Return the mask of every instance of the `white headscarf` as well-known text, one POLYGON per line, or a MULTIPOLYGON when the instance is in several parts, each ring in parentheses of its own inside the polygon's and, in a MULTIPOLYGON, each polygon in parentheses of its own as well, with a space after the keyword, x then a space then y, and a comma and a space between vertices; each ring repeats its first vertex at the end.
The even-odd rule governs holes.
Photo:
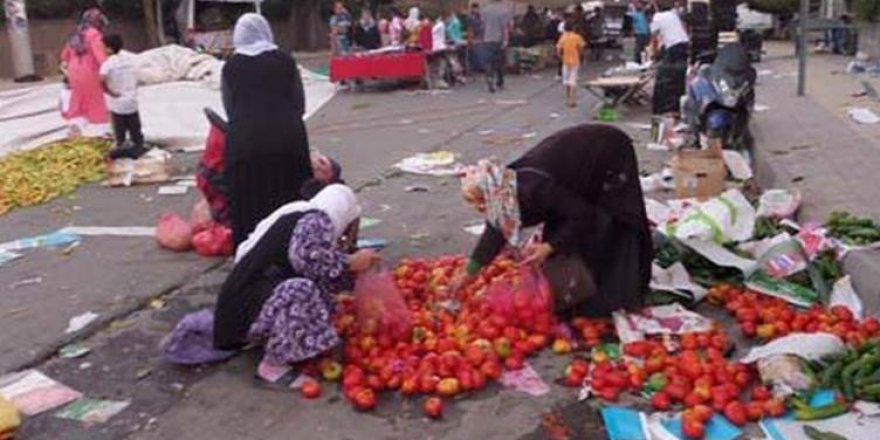
POLYGON ((233 44, 235 49, 235 53, 250 56, 256 56, 268 51, 277 49, 277 45, 274 44, 274 38, 269 23, 262 15, 254 13, 246 13, 239 18, 235 26, 233 36, 233 44))
POLYGON ((355 221, 361 214, 361 208, 357 200, 355 193, 347 186, 340 184, 332 184, 327 186, 311 199, 310 202, 315 208, 326 213, 330 218, 334 227, 334 238, 339 239, 351 223, 355 221))
POLYGON ((235 262, 238 263, 247 253, 251 251, 275 223, 282 217, 291 213, 318 210, 324 212, 329 216, 334 227, 334 239, 342 236, 348 226, 360 216, 361 208, 353 191, 347 186, 340 184, 330 184, 323 189, 309 201, 300 201, 292 202, 282 206, 258 223, 256 227, 246 240, 239 245, 235 255, 235 262))
POLYGON ((420 18, 420 11, 418 7, 411 7, 409 10, 409 14, 407 18, 404 23, 405 28, 410 32, 412 32, 416 29, 418 29, 421 23, 420 18))

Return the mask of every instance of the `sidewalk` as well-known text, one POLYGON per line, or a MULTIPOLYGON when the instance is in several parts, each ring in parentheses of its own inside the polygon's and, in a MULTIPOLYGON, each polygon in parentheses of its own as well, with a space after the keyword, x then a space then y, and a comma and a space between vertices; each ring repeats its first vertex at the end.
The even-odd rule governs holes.
MULTIPOLYGON (((758 79, 757 102, 769 106, 769 110, 756 114, 752 126, 756 140, 756 173, 764 187, 796 188, 802 192, 803 202, 800 213, 801 222, 810 220, 823 221, 832 210, 843 210, 880 219, 880 199, 877 195, 877 171, 880 167, 880 126, 858 125, 846 115, 846 107, 868 107, 877 111, 878 104, 867 98, 851 98, 852 93, 862 90, 858 78, 832 72, 842 71, 848 58, 828 56, 811 56, 808 62, 807 97, 796 96, 796 60, 792 57, 770 59, 755 66, 760 71, 765 71, 758 79)), ((880 251, 862 251, 851 253, 844 262, 846 271, 852 275, 857 289, 869 311, 880 311, 880 251)), ((771 45, 771 56, 779 48, 771 45)))

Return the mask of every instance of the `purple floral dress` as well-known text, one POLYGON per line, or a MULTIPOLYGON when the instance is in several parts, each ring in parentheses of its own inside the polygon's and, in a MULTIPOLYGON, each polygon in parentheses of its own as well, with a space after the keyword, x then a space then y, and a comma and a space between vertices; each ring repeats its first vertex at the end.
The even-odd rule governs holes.
POLYGON ((335 303, 333 295, 341 291, 351 289, 353 280, 346 266, 346 254, 340 251, 333 236, 334 227, 326 213, 317 211, 304 215, 297 223, 291 236, 288 253, 292 268, 300 277, 285 280, 276 286, 273 294, 264 305, 259 316, 250 329, 249 336, 253 340, 264 344, 266 360, 277 365, 299 362, 316 356, 332 348, 341 341, 331 321, 335 303))

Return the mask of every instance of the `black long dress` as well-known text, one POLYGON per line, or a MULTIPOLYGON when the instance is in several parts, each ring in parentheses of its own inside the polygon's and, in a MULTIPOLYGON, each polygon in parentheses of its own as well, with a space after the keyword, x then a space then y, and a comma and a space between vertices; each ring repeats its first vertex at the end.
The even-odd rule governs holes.
POLYGON ((234 55, 226 63, 223 70, 223 99, 229 122, 225 177, 229 187, 229 211, 234 243, 236 247, 247 238, 259 221, 284 204, 300 199, 300 187, 312 176, 307 133, 302 117, 305 111, 305 97, 301 77, 295 60, 289 55, 274 49, 256 56, 234 55))
POLYGON ((234 267, 221 289, 215 308, 214 344, 217 349, 229 350, 239 348, 245 343, 249 329, 260 313, 265 302, 271 297, 276 286, 284 280, 297 276, 289 261, 288 248, 290 237, 299 220, 310 211, 291 213, 280 217, 267 231, 259 241, 234 267))
MULTIPOLYGON (((522 224, 525 228, 544 223, 544 237, 557 253, 580 255, 595 276, 598 291, 578 314, 603 317, 620 308, 635 309, 641 305, 650 283, 653 248, 639 177, 636 157, 631 140, 625 133, 611 126, 586 124, 563 130, 549 137, 508 166, 517 173, 517 193, 522 224)), ((506 240, 500 231, 488 224, 470 258, 483 265, 490 263, 505 246, 506 240)))

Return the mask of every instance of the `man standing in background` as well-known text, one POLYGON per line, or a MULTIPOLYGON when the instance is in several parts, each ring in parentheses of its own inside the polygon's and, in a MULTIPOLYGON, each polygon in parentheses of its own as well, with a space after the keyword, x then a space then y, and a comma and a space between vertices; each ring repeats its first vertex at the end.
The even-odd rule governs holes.
POLYGON ((483 29, 483 41, 488 61, 486 68, 486 79, 490 93, 494 93, 498 89, 502 89, 504 85, 505 51, 508 44, 512 23, 512 16, 509 5, 501 0, 492 0, 492 2, 485 6, 482 11, 481 18, 483 29))
POLYGON ((631 5, 630 17, 631 15, 633 33, 635 38, 635 52, 633 62, 638 63, 642 63, 642 54, 647 47, 650 41, 650 34, 649 23, 644 4, 639 0, 635 0, 631 5))

